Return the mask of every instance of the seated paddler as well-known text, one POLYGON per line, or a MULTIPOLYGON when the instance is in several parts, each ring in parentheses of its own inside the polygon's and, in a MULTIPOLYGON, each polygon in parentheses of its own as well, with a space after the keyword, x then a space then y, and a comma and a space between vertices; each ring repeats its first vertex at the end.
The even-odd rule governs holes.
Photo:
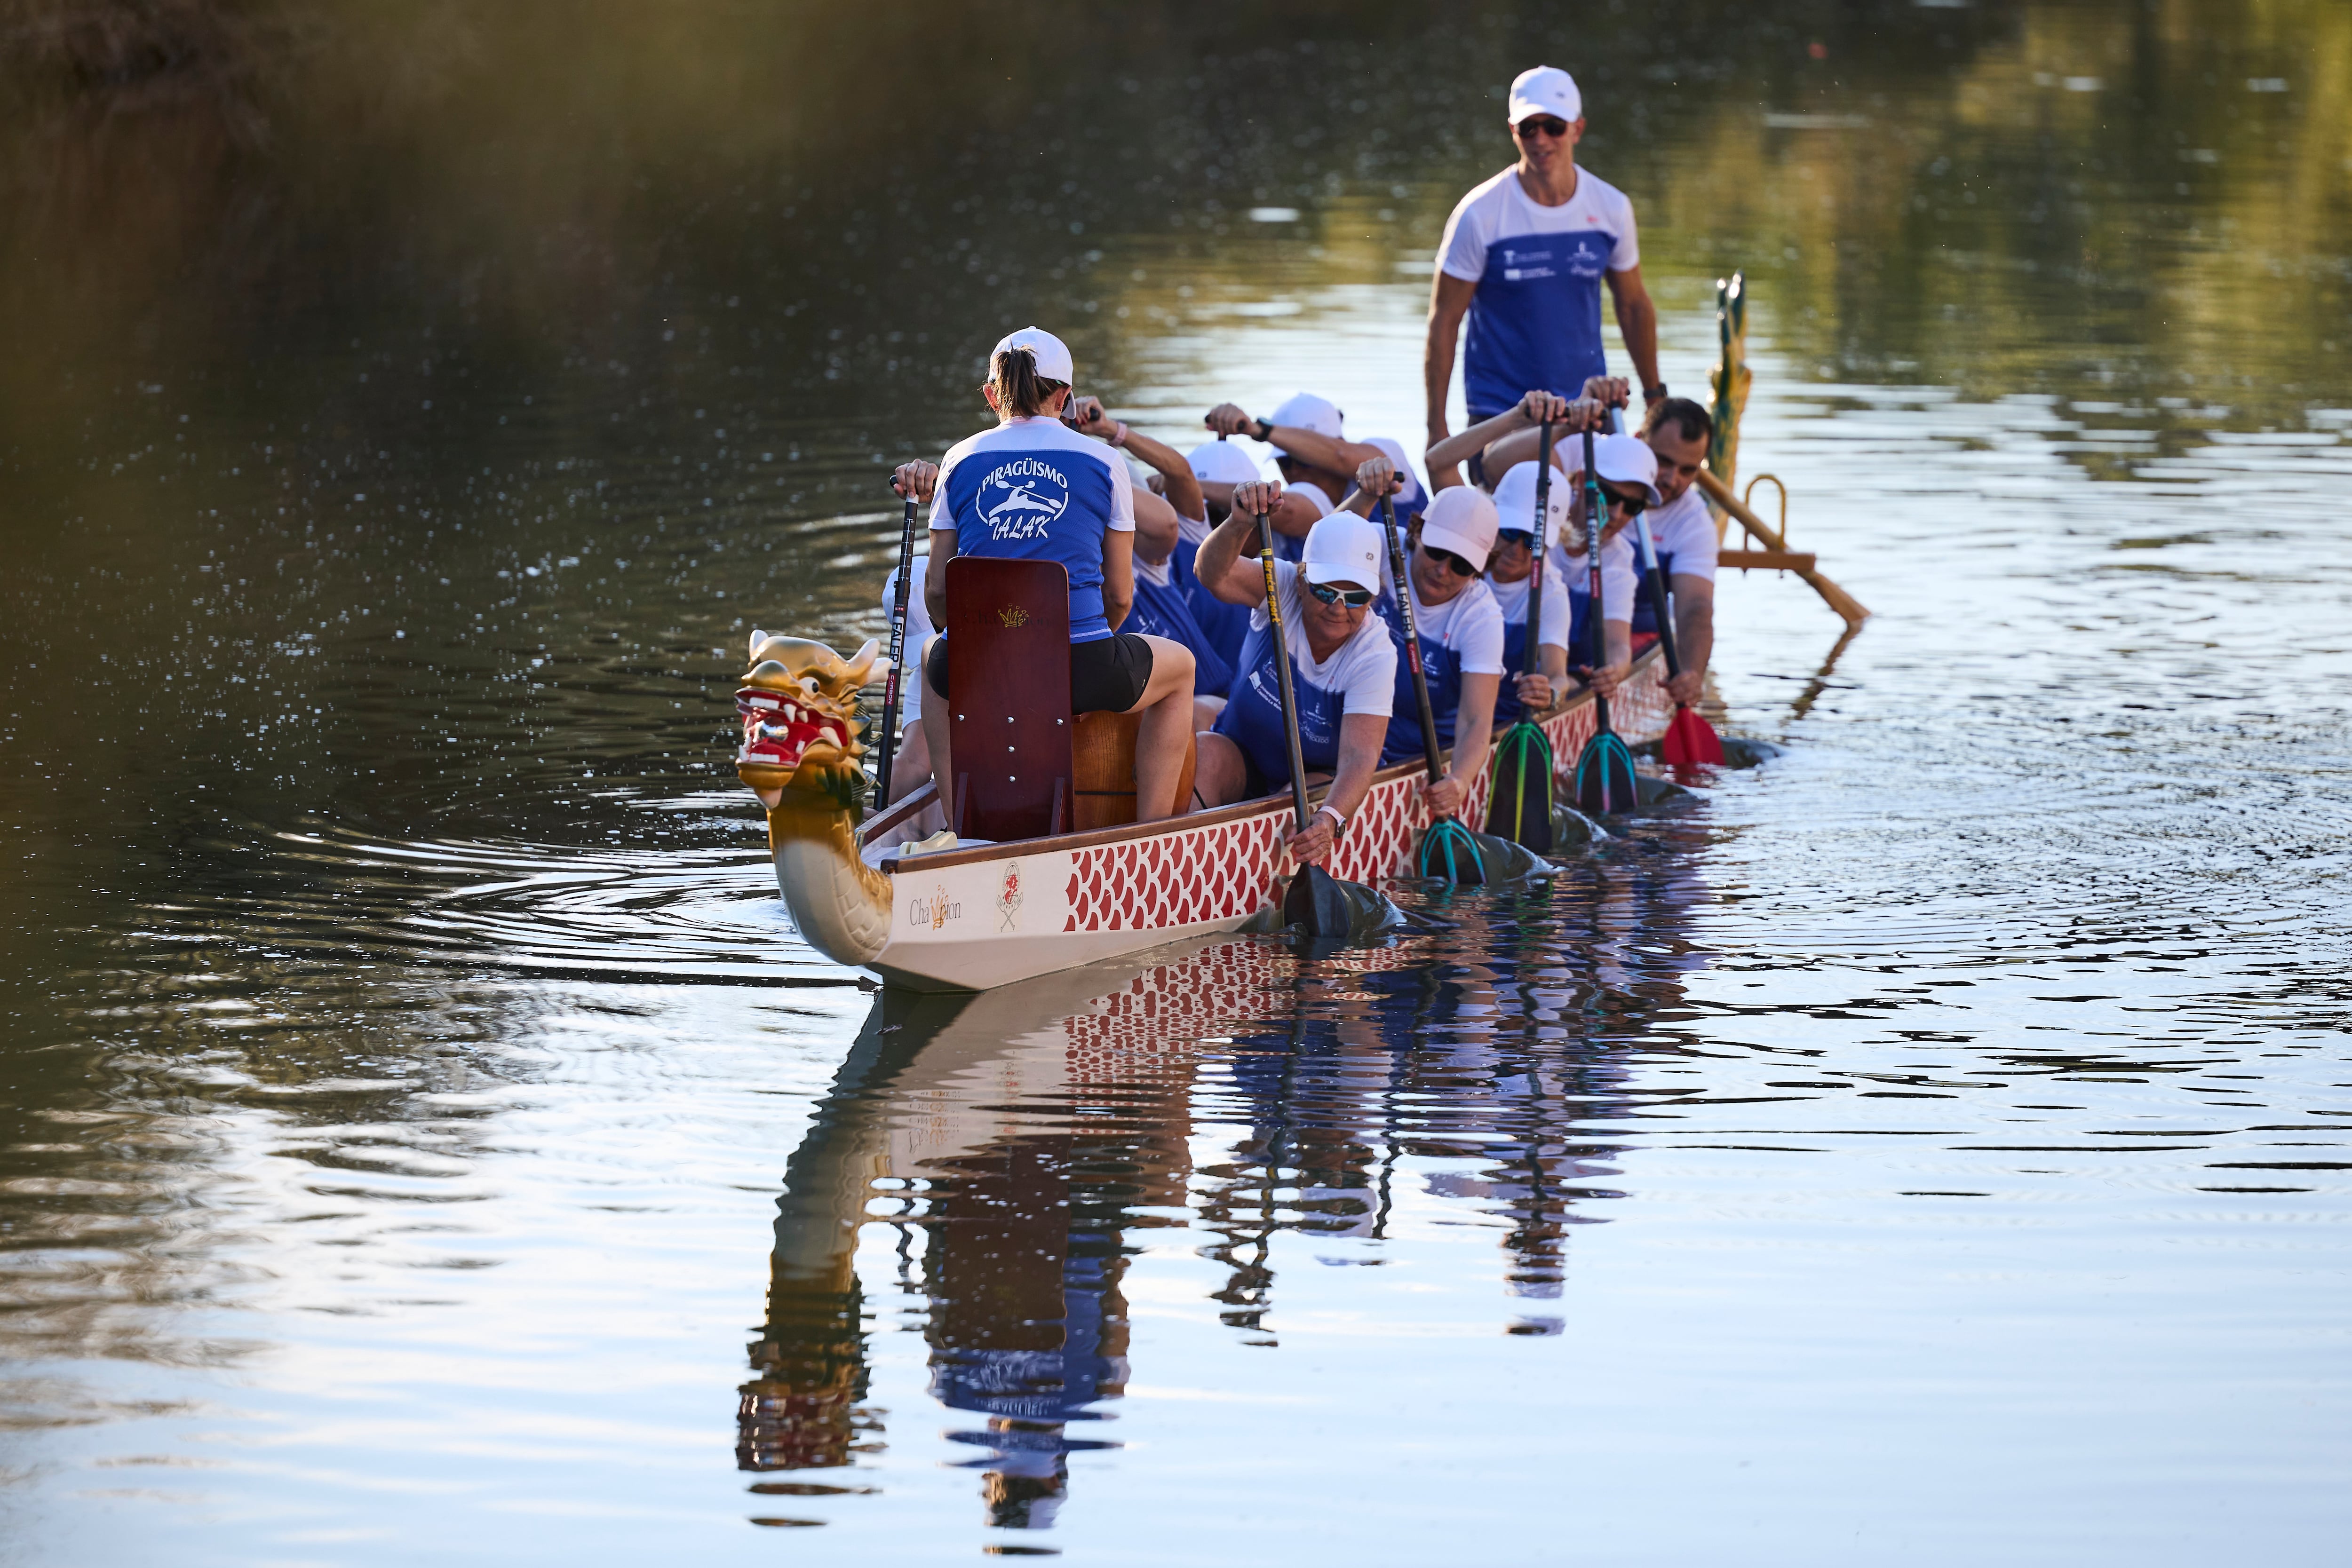
POLYGON ((1199 579, 1193 568, 1198 548, 1230 512, 1232 493, 1238 486, 1265 477, 1241 444, 1219 438, 1201 444, 1188 455, 1189 465, 1200 486, 1202 507, 1200 516, 1181 520, 1186 543, 1177 552, 1194 616, 1229 667, 1237 662, 1249 628, 1250 610, 1218 600, 1199 579))
MULTIPOLYGON (((1034 327, 1007 335, 992 351, 982 393, 998 423, 949 449, 934 476, 926 603, 933 624, 947 626, 949 564, 958 554, 1057 561, 1067 571, 1071 712, 1140 713, 1136 760, 1138 820, 1167 816, 1192 731, 1193 658, 1181 643, 1120 632, 1135 601, 1133 486, 1124 458, 1064 422, 1075 371, 1069 350, 1054 335, 1034 327)), ((954 679, 950 635, 935 637, 924 662, 923 719, 936 780, 952 780, 948 701, 954 679)), ((913 464, 901 470, 901 487, 919 496, 932 476, 913 464)))
POLYGON ((1380 453, 1373 445, 1346 439, 1343 411, 1328 400, 1303 391, 1282 402, 1268 417, 1256 418, 1232 402, 1219 404, 1205 414, 1203 423, 1221 436, 1244 435, 1273 447, 1276 465, 1283 481, 1283 493, 1273 518, 1278 553, 1294 561, 1301 558, 1301 542, 1316 521, 1331 513, 1348 491, 1350 476, 1361 463, 1380 453))
MULTIPOLYGON (((1291 666, 1302 755, 1311 785, 1327 778, 1331 787, 1308 827, 1290 839, 1290 852, 1302 863, 1322 860, 1360 807, 1377 768, 1393 703, 1397 651, 1385 625, 1373 612, 1384 551, 1380 528, 1357 515, 1341 511, 1318 520, 1307 537, 1300 562, 1275 561, 1279 609, 1291 666)), ((1282 486, 1271 481, 1238 485, 1229 517, 1203 542, 1195 563, 1201 578, 1223 601, 1254 607, 1250 632, 1226 706, 1213 731, 1199 735, 1196 793, 1204 808, 1264 796, 1288 787, 1288 744, 1255 525, 1256 511, 1278 507, 1282 486)))
MULTIPOLYGON (((1436 493, 1407 540, 1407 591, 1440 754, 1453 753, 1440 779, 1422 782, 1433 815, 1456 815, 1484 762, 1492 731, 1496 697, 1504 667, 1506 635, 1502 615, 1484 580, 1497 532, 1496 508, 1483 490, 1457 486, 1436 493)), ((1395 585, 1385 578, 1379 611, 1400 646, 1391 720, 1384 740, 1383 765, 1423 758, 1425 750, 1411 662, 1402 656, 1405 620, 1395 585)), ((1347 508, 1369 508, 1402 484, 1403 476, 1383 453, 1361 465, 1347 508)))
POLYGON ((1611 434, 1594 438, 1594 464, 1606 515, 1599 527, 1604 656, 1601 666, 1591 666, 1590 631, 1591 571, 1589 548, 1594 528, 1586 516, 1580 439, 1569 448, 1575 464, 1567 477, 1571 490, 1568 520, 1547 562, 1547 573, 1559 572, 1568 589, 1574 617, 1569 664, 1585 684, 1604 696, 1612 695, 1631 673, 1633 655, 1631 623, 1639 592, 1633 548, 1625 532, 1634 517, 1658 503, 1655 455, 1640 437, 1611 434))
POLYGON ((1496 485, 1494 498, 1498 518, 1497 544, 1488 564, 1486 585, 1503 616, 1505 674, 1496 697, 1495 726, 1498 733, 1528 715, 1544 713, 1564 691, 1575 622, 1570 596, 1560 574, 1547 564, 1542 579, 1537 657, 1529 658, 1528 633, 1536 561, 1559 538, 1568 515, 1570 486, 1566 476, 1556 471, 1538 515, 1538 465, 1532 460, 1513 465, 1496 485))
POLYGON ((1097 399, 1077 399, 1076 429, 1143 463, 1152 470, 1147 487, 1132 494, 1137 520, 1134 538, 1135 604, 1121 631, 1160 638, 1184 645, 1194 658, 1192 728, 1210 728, 1223 708, 1232 675, 1231 662, 1198 618, 1191 591, 1194 581, 1192 568, 1197 547, 1207 532, 1202 488, 1189 461, 1171 448, 1109 416, 1097 399))

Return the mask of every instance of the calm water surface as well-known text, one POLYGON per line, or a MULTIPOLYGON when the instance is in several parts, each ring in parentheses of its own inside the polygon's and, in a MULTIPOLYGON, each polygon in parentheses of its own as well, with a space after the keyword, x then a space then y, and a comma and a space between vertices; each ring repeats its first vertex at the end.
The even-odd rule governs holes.
POLYGON ((2352 986, 2347 986, 2352 461, 2352 16, 2323 3, 1960 4, 1685 14, 1306 6, 1224 24, 1171 6, 1033 23, 995 10, 572 7, 147 6, 27 4, 5 99, 0 385, 0 810, 11 872, 0 915, 0 1561, 47 1564, 961 1561, 1048 1552, 1091 1563, 2333 1563, 2352 1519, 2352 986), (1539 57, 1577 71, 1593 120, 1583 162, 1634 195, 1671 383, 1696 388, 1711 357, 1713 279, 1744 266, 1756 298, 1745 467, 1786 480, 1794 540, 1878 613, 1855 640, 1795 580, 1727 578, 1715 679, 1729 727, 1786 745, 1516 896, 1405 893, 1433 930, 1335 959, 1236 941, 951 1005, 879 996, 795 940, 727 758, 736 650, 751 622, 861 641, 896 539, 882 466, 970 432, 978 355, 1011 324, 1066 327, 1089 391, 1171 440, 1215 400, 1333 394, 1360 433, 1415 437, 1426 266, 1453 198, 1504 162, 1498 84, 1539 57))

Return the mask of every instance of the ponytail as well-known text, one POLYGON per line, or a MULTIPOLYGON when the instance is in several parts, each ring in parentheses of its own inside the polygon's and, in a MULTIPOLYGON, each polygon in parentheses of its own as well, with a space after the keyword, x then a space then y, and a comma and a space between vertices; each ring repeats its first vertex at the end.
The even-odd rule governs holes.
POLYGON ((992 357, 988 383, 994 390, 996 405, 1003 416, 1035 417, 1045 413, 1045 402, 1057 391, 1066 390, 1066 383, 1039 377, 1034 352, 1024 347, 1002 350, 992 357))

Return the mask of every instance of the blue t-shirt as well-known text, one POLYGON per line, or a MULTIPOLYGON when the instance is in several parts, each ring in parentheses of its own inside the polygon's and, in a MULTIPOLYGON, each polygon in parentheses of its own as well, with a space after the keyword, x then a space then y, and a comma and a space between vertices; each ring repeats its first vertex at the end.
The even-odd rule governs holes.
POLYGON ((1575 194, 1557 208, 1540 205, 1527 194, 1514 166, 1469 191, 1450 216, 1436 261, 1442 274, 1477 284, 1467 318, 1464 356, 1465 401, 1473 422, 1501 413, 1539 388, 1573 400, 1588 377, 1605 373, 1600 298, 1604 274, 1638 267, 1638 246, 1632 204, 1623 193, 1580 167, 1575 194))
POLYGON ((1068 576, 1070 637, 1074 643, 1109 638, 1102 595, 1104 534, 1134 531, 1131 479, 1124 460, 1101 443, 1074 432, 1055 418, 1020 417, 957 444, 943 457, 930 521, 931 528, 955 532, 958 555, 1058 561, 1068 576))

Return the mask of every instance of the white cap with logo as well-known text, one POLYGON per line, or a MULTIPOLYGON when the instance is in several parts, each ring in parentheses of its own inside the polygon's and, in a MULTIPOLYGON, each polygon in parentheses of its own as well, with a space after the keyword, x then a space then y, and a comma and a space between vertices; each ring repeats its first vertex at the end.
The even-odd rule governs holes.
POLYGON ((990 365, 992 371, 995 356, 1009 350, 1024 349, 1031 351, 1038 376, 1045 380, 1071 385, 1075 381, 1074 363, 1070 351, 1063 341, 1049 332, 1033 326, 1009 333, 996 344, 990 356, 990 365))
POLYGON ((1381 571, 1384 545, 1381 530, 1369 520, 1349 512, 1335 512, 1316 522, 1307 538, 1301 568, 1309 584, 1347 583, 1358 588, 1377 591, 1382 582, 1381 571))
POLYGON ((1257 481, 1265 477, 1259 465, 1239 444, 1222 440, 1213 440, 1200 444, 1188 455, 1188 462, 1196 478, 1206 483, 1241 484, 1257 481))
MULTIPOLYGON (((1494 500, 1501 528, 1535 534, 1538 532, 1536 523, 1536 502, 1539 467, 1534 460, 1515 465, 1495 486, 1494 500)), ((1560 537, 1560 526, 1566 521, 1572 487, 1565 476, 1555 469, 1549 493, 1546 519, 1537 549, 1548 549, 1551 541, 1560 537)))
POLYGON ((1549 115, 1572 122, 1582 117, 1580 93, 1572 77, 1564 69, 1540 65, 1521 73, 1513 81, 1509 93, 1507 123, 1515 127, 1531 117, 1549 115))
POLYGON ((1613 483, 1637 485, 1645 491, 1649 506, 1662 506, 1662 497, 1655 485, 1657 467, 1655 452, 1637 435, 1612 434, 1596 437, 1594 444, 1594 465, 1601 479, 1613 483))
POLYGON ((1325 399, 1302 392, 1285 401, 1266 418, 1270 424, 1302 428, 1334 440, 1344 439, 1343 413, 1337 406, 1325 399))
POLYGON ((1486 566, 1499 529, 1496 503, 1485 492, 1470 486, 1453 486, 1436 493, 1423 518, 1420 539, 1423 549, 1449 551, 1468 560, 1476 570, 1483 570, 1486 566))

